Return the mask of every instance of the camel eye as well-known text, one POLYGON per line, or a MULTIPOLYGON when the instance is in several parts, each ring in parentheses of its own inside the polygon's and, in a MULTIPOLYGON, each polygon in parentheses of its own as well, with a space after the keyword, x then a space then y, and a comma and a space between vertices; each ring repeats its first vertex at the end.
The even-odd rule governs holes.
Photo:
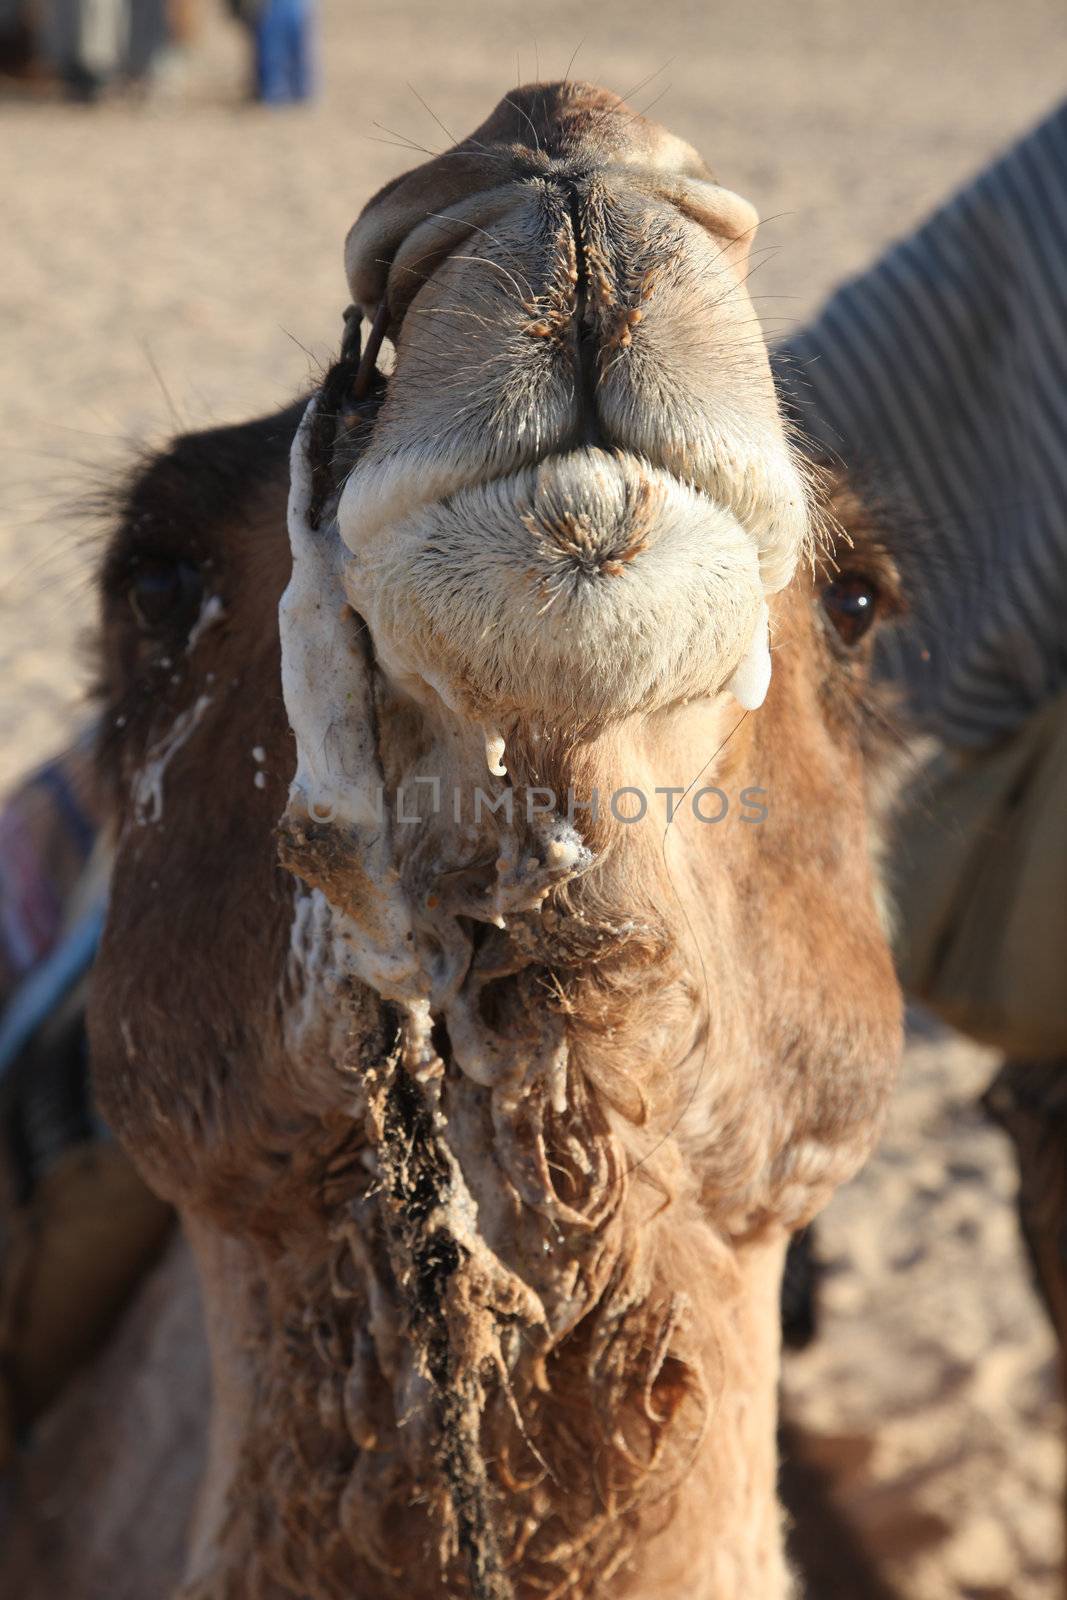
POLYGON ((822 602, 825 612, 845 646, 855 646, 866 634, 874 621, 880 596, 877 585, 863 575, 844 572, 822 590, 822 602))
POLYGON ((195 566, 186 561, 148 560, 141 563, 131 575, 127 589, 127 599, 139 629, 144 633, 151 634, 165 629, 169 632, 187 631, 194 623, 202 600, 203 588, 201 576, 195 566))

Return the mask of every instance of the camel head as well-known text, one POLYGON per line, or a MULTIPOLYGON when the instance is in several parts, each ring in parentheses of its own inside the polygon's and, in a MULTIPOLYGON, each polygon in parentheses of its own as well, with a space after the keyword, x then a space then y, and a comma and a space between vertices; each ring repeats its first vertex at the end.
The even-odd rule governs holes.
POLYGON ((309 402, 262 422, 178 440, 131 480, 102 574, 106 711, 100 758, 112 792, 117 864, 90 1020, 100 1103, 152 1182, 179 1204, 198 1249, 214 1349, 220 1415, 189 1561, 188 1595, 638 1596, 785 1597, 787 1584, 773 1487, 778 1276, 785 1242, 871 1148, 899 1049, 900 1023, 872 847, 887 717, 868 673, 874 618, 898 604, 889 529, 842 485, 800 469, 786 435, 744 275, 756 214, 714 181, 693 150, 600 90, 572 83, 516 90, 470 138, 387 187, 360 214, 345 247, 352 312, 342 352, 309 402))

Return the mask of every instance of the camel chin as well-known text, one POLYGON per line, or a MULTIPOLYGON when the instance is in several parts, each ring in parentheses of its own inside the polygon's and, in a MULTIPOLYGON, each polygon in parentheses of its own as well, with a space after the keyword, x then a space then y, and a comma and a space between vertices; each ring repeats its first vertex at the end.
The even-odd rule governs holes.
POLYGON ((340 499, 337 527, 347 548, 341 576, 347 600, 368 623, 381 667, 397 682, 429 684, 451 710, 503 728, 518 717, 566 728, 594 727, 720 691, 730 683, 750 648, 767 655, 767 627, 757 545, 733 514, 699 491, 630 455, 585 448, 549 458, 501 479, 467 485, 446 498, 415 505, 397 520, 374 524, 360 515, 364 497, 358 466, 340 499))

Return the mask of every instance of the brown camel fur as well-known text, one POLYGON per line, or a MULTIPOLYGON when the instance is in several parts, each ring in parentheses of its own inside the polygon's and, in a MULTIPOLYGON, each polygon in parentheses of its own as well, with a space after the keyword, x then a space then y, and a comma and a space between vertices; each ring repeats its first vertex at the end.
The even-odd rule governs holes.
MULTIPOLYGON (((601 91, 572 83, 517 90, 470 140, 382 191, 352 230, 346 255, 352 297, 396 349, 390 375, 373 372, 350 340, 309 409, 177 441, 135 476, 103 567, 105 732, 100 753, 117 840, 111 907, 90 1008, 94 1067, 102 1109, 155 1188, 178 1205, 198 1261, 214 1370, 210 1449, 179 1593, 187 1600, 592 1596, 780 1600, 790 1592, 774 1484, 779 1277, 786 1240, 858 1166, 875 1140, 900 1047, 900 1005, 883 931, 872 824, 882 783, 885 710, 869 682, 870 614, 897 602, 884 530, 844 491, 805 486, 787 442, 744 279, 755 213, 712 181, 693 151, 601 91)), ((129 1594, 164 1593, 161 1575, 145 1571, 129 1594)))

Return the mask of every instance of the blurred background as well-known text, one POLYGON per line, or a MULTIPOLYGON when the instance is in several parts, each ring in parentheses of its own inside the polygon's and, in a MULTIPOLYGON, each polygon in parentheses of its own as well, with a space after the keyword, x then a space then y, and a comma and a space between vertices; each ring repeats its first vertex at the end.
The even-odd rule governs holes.
MULTIPOLYGON (((751 288, 770 339, 803 322, 835 282, 859 268, 1048 109, 1067 88, 1067 16, 1061 0, 757 0, 735 7, 683 0, 514 3, 461 0, 244 4, 239 0, 0 0, 0 789, 63 742, 78 721, 88 679, 83 641, 92 621, 93 518, 82 507, 145 441, 275 408, 307 384, 338 342, 346 296, 341 266, 342 238, 364 200, 389 177, 470 130, 515 81, 575 75, 605 83, 698 146, 722 180, 754 201, 764 218, 751 288)), ((1051 1335, 1030 1287, 1014 1220, 1014 1171, 1004 1142, 975 1104, 994 1067, 987 1051, 917 1028, 887 1138, 868 1170, 836 1199, 820 1229, 822 1323, 816 1341, 787 1359, 785 1389, 788 1453, 842 1517, 840 1539, 857 1538, 899 1600, 1050 1600, 1060 1589, 1064 1441, 1051 1335)), ((868 1579, 852 1595, 877 1600, 868 1579)))

